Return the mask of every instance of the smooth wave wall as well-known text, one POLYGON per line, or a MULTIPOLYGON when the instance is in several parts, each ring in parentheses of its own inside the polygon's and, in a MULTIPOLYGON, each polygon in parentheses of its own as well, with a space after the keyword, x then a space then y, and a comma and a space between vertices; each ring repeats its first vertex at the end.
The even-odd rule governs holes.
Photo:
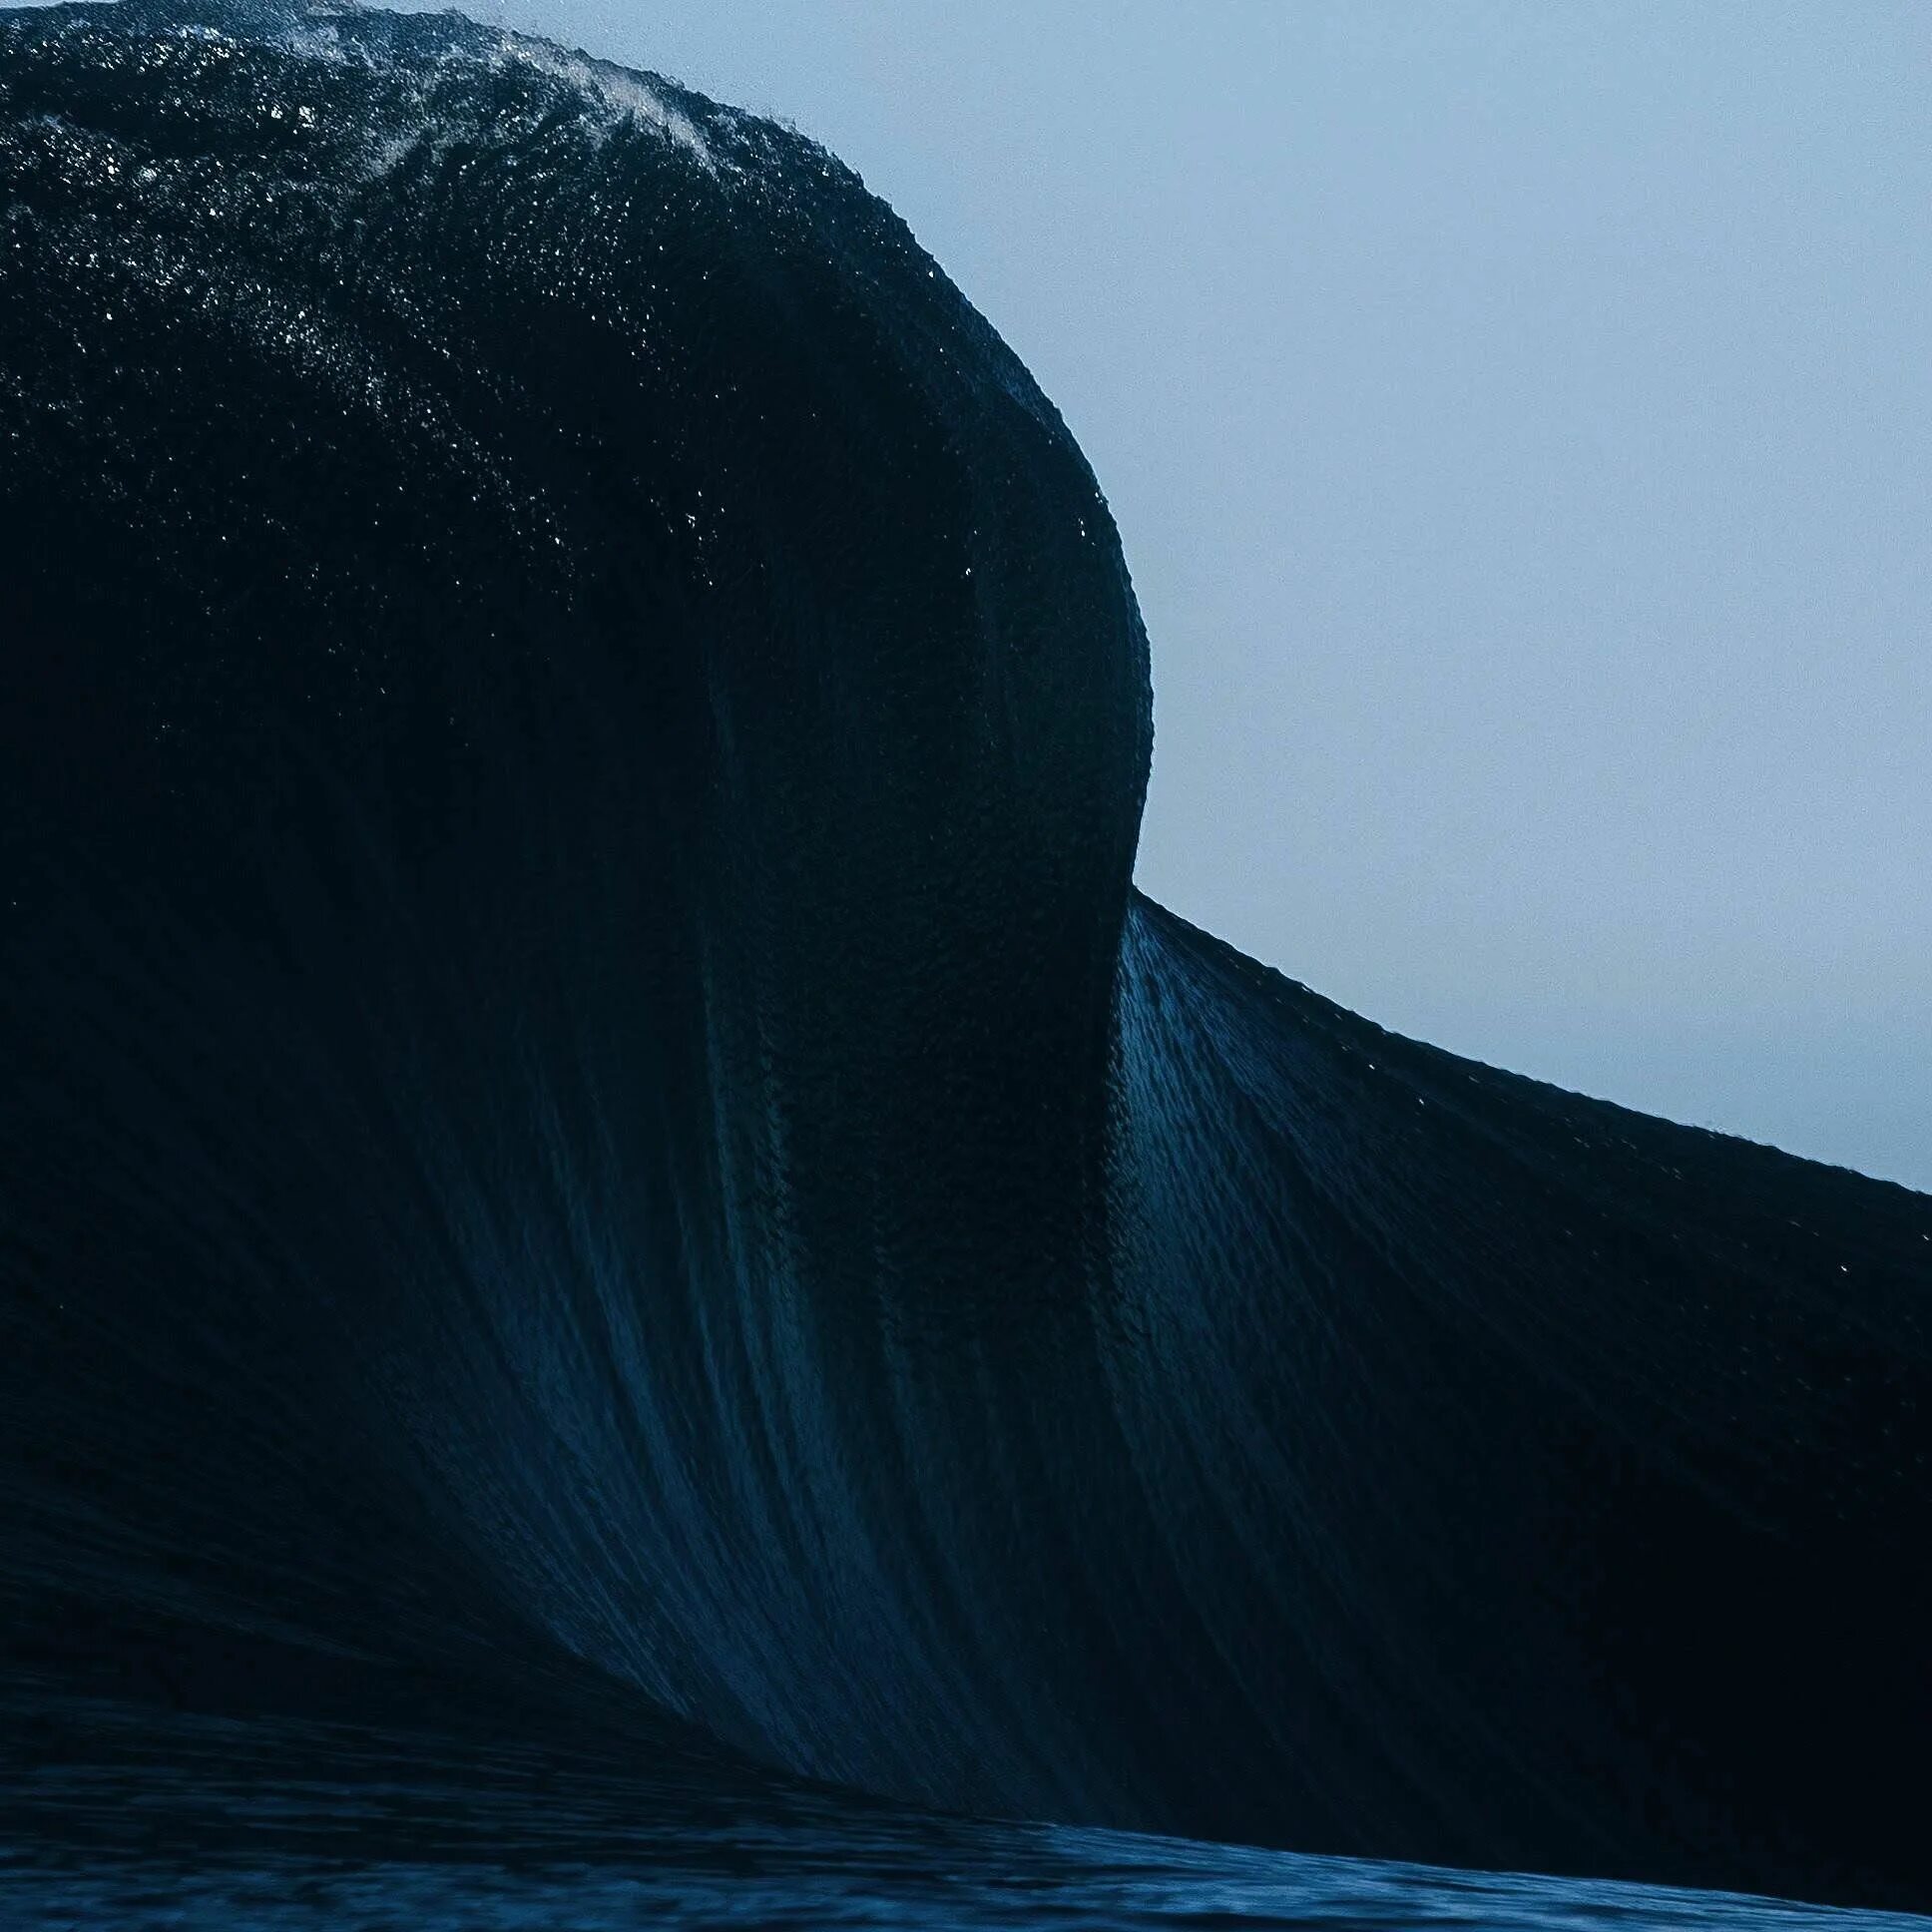
POLYGON ((812 142, 665 83, 446 17, 127 4, 9 16, 0 28, 0 618, 8 662, 0 832, 0 1564, 17 1686, 44 1731, 101 1694, 275 1722, 486 1708, 535 1740, 611 1725, 666 1762, 763 1766, 924 1805, 1400 1859, 1603 1874, 1910 1906, 1932 1902, 1919 1750, 1932 1715, 1927 1387, 1932 1202, 1902 1190, 1564 1094, 1385 1034, 1199 933, 1129 887, 1152 729, 1147 645, 1104 498, 1050 403, 884 205, 812 142))

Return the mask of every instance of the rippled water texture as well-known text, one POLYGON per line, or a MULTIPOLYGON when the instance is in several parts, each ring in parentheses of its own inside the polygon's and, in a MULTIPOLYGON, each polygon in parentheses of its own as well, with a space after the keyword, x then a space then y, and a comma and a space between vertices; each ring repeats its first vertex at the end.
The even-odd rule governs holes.
POLYGON ((184 1718, 157 1726, 150 1715, 103 1703, 90 1714, 86 1762, 45 1769, 32 1782, 25 1841, 0 1853, 0 1905, 12 1925, 638 1927, 653 1925, 1198 1927, 1252 1923, 1366 1928, 1900 1928, 1925 1924, 1907 1915, 1839 1911, 1722 1894, 1305 1856, 1096 1829, 946 1817, 677 1757, 640 1774, 635 1751, 613 1743, 568 1754, 473 1735, 184 1718))

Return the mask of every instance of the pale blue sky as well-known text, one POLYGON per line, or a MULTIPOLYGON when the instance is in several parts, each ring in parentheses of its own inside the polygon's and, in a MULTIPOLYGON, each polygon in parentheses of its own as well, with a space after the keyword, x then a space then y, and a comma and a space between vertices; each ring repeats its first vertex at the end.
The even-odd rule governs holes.
POLYGON ((1118 519, 1155 650, 1157 752, 1138 877, 1145 889, 1258 957, 1391 1027, 1582 1090, 1932 1190, 1932 4, 1620 1, 1617 6, 1295 0, 478 0, 477 16, 537 30, 797 123, 859 168, 1033 369, 1089 455, 1118 519))

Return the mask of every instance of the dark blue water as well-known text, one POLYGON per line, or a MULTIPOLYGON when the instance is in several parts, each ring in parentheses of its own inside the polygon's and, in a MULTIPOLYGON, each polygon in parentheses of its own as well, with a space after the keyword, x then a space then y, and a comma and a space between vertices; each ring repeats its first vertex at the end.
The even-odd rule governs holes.
POLYGON ((701 1751, 644 1752, 581 1738, 572 1750, 479 1731, 472 1720, 450 1730, 184 1716, 157 1723, 152 1713, 106 1699, 92 1708, 83 1758, 36 1775, 18 1841, 0 1851, 0 1914, 21 1926, 476 1927, 814 1926, 1153 1928, 1249 1924, 1376 1928, 1735 1928, 1910 1932, 1922 1918, 1645 1886, 1320 1857, 1075 1826, 950 1817, 708 1762, 701 1751))
POLYGON ((1932 1723, 1932 1200, 1575 1097, 1390 1036, 1189 927, 1129 885, 1152 734, 1148 648, 1104 497, 1050 403, 887 209, 812 143, 677 88, 449 17, 140 4, 5 16, 0 66, 0 1612, 6 1639, 0 1800, 11 1907, 59 1923, 888 1922, 1743 1922, 1742 1891, 1869 1908, 1932 1906, 1924 1740, 1932 1723))

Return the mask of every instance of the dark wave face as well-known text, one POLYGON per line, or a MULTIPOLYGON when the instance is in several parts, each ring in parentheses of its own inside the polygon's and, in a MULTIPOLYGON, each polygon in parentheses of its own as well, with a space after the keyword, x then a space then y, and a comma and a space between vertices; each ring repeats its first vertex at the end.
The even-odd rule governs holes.
MULTIPOLYGON (((145 1859, 212 1921, 276 1872, 291 1923, 314 1845, 375 1875, 324 1910, 516 1917, 474 1862, 577 1870, 546 1910, 597 1924, 611 1871, 655 1872, 657 1909, 766 1916, 850 1869, 939 1923, 1079 1904, 1101 1924, 1203 1911, 1334 1910, 1594 1913, 1583 1892, 1337 1866, 1170 1845, 1158 1898, 1100 1826, 1358 1856, 1931 1907, 1932 1200, 1559 1092, 1384 1034, 1192 929, 1129 886, 1152 730, 1147 646, 1105 501, 1051 404, 885 207, 813 143, 666 84, 450 17, 125 5, 6 15, 0 44, 0 1570, 14 1833, 69 1916, 137 1910, 145 1859), (942 1813, 1054 1820, 1061 1829, 947 1824, 942 1813)), ((1606 1918, 1690 1909, 1607 1892, 1606 1918)))

